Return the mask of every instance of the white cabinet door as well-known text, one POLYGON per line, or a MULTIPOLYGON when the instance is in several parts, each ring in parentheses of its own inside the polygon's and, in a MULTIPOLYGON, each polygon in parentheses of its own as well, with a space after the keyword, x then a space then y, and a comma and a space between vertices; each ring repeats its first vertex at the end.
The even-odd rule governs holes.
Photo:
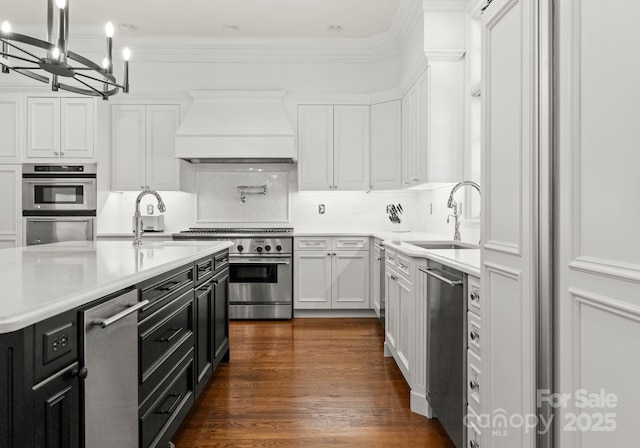
POLYGON ((299 309, 331 309, 332 278, 332 258, 330 252, 320 251, 296 251, 294 257, 294 308, 299 309))
POLYGON ((334 251, 332 257, 332 309, 369 309, 370 305, 369 300, 369 252, 362 250, 360 251, 334 251))
POLYGON ((69 158, 92 158, 94 155, 94 103, 93 99, 79 98, 62 98, 60 101, 60 123, 61 127, 60 138, 60 157, 69 158))
POLYGON ((557 392, 570 395, 567 405, 558 407, 556 419, 563 424, 563 431, 556 431, 556 446, 565 448, 634 446, 637 442, 640 430, 637 420, 640 389, 638 382, 640 327, 640 235, 638 228, 640 212, 636 195, 640 190, 638 138, 638 78, 640 59, 628 55, 637 54, 640 29, 634 21, 640 13, 640 2, 628 1, 616 5, 623 9, 611 9, 594 0, 568 0, 555 3, 556 20, 555 45, 556 52, 555 125, 560 131, 554 151, 560 179, 555 184, 558 190, 557 201, 556 267, 558 274, 554 300, 557 305, 556 326, 557 392), (604 399, 576 400, 576 391, 583 397, 602 397, 604 399))
POLYGON ((111 183, 111 189, 116 191, 139 190, 145 184, 146 156, 146 110, 144 105, 111 105, 111 114, 112 138, 111 142, 112 152, 111 183))
POLYGON ((401 110, 402 104, 400 100, 376 104, 371 106, 370 128, 371 138, 370 144, 371 166, 370 173, 371 181, 370 190, 388 190, 401 188, 402 169, 402 117, 401 110))
POLYGON ((333 106, 319 105, 300 105, 298 109, 298 164, 299 190, 332 190, 334 185, 333 170, 334 161, 333 156, 333 106))
POLYGON ((27 156, 31 158, 94 158, 94 100, 90 98, 37 98, 33 97, 27 99, 27 156))
POLYGON ((175 139, 174 135, 179 123, 180 109, 178 105, 155 105, 146 107, 146 185, 156 190, 179 190, 179 163, 175 156, 175 139))
POLYGON ((408 383, 412 385, 411 375, 412 363, 413 358, 412 354, 415 322, 415 301, 412 289, 412 284, 400 276, 397 281, 398 290, 397 317, 398 322, 397 341, 397 355, 395 358, 408 383))
POLYGON ((0 209, 3 211, 0 214, 0 248, 9 247, 14 247, 22 245, 21 234, 22 225, 21 210, 21 165, 0 165, 0 190, 2 193, 0 201, 0 209))
POLYGON ((60 98, 28 98, 27 103, 28 110, 27 115, 27 157, 57 158, 60 154, 60 127, 61 123, 60 104, 60 98))
POLYGON ((374 246, 374 251, 370 260, 371 268, 370 276, 371 280, 370 282, 371 286, 371 296, 373 299, 372 307, 376 313, 379 318, 380 316, 380 294, 381 290, 380 286, 381 280, 381 276, 380 269, 382 261, 380 257, 380 250, 374 246))
POLYGON ((334 190, 368 190, 370 183, 369 140, 370 135, 369 126, 369 106, 349 105, 347 106, 334 106, 334 190))
POLYGON ((120 191, 140 190, 142 186, 148 186, 154 189, 163 191, 180 189, 179 174, 179 163, 175 156, 175 145, 174 134, 179 123, 180 109, 179 105, 113 105, 111 114, 112 124, 112 190, 120 191))
MULTIPOLYGON (((535 94, 538 85, 534 75, 538 67, 534 65, 533 51, 537 48, 537 35, 534 28, 538 3, 521 0, 493 0, 483 15, 483 61, 483 122, 482 169, 484 189, 482 199, 482 291, 486 301, 484 328, 483 362, 487 376, 483 414, 492 415, 498 410, 508 416, 536 415, 536 289, 534 285, 536 262, 534 242, 535 219, 533 198, 535 181, 533 161, 537 153, 536 111, 535 94)), ((536 431, 527 431, 523 426, 509 425, 508 431, 485 431, 488 438, 482 445, 497 448, 536 447, 536 431)))
POLYGON ((418 181, 416 177, 418 164, 417 156, 418 146, 418 95, 417 84, 414 84, 402 99, 402 147, 401 151, 402 155, 402 186, 407 187, 411 186, 418 181))
MULTIPOLYGON (((430 126, 429 95, 429 90, 430 68, 428 68, 418 79, 415 86, 416 90, 416 119, 417 127, 416 131, 417 135, 415 148, 416 154, 413 156, 416 164, 414 173, 410 181, 414 184, 428 182, 433 182, 428 177, 428 173, 430 154, 431 149, 429 145, 430 126)), ((457 127, 456 130, 460 135, 463 135, 461 128, 457 127)))
POLYGON ((395 359, 397 352, 397 343, 399 323, 399 297, 398 276, 392 271, 386 268, 385 275, 385 344, 388 350, 395 359))
POLYGON ((16 94, 5 94, 0 97, 0 134, 3 138, 0 138, 0 164, 9 163, 21 163, 22 141, 22 100, 20 95, 16 94))

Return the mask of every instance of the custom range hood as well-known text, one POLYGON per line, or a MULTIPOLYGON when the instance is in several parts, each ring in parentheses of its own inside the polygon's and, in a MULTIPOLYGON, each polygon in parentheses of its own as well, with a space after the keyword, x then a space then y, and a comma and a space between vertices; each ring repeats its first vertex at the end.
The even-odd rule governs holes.
POLYGON ((176 157, 195 163, 242 163, 246 162, 263 163, 292 163, 296 161, 296 153, 294 132, 282 104, 285 92, 237 91, 227 92, 190 92, 194 102, 175 134, 176 157))

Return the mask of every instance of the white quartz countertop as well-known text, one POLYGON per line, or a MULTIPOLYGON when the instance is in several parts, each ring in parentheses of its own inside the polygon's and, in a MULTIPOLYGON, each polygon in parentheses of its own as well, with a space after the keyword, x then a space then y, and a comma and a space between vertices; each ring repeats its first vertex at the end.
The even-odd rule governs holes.
POLYGON ((352 231, 309 229, 296 229, 293 235, 298 237, 327 236, 337 237, 344 236, 368 236, 378 238, 382 240, 383 245, 411 257, 426 258, 445 264, 468 274, 480 277, 480 249, 424 249, 407 242, 452 241, 451 235, 447 235, 424 232, 416 232, 412 231, 406 232, 382 231, 352 231))
POLYGON ((5 333, 23 328, 47 318, 90 302, 104 296, 232 246, 231 241, 165 241, 144 243, 141 247, 135 248, 130 241, 89 241, 85 242, 69 242, 4 249, 0 251, 0 333, 5 333))

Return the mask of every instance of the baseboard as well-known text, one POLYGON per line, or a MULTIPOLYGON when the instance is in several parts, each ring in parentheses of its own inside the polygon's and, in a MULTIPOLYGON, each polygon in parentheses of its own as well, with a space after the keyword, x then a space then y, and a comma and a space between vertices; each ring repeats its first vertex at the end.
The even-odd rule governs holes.
POLYGON ((430 419, 433 418, 433 412, 429 404, 426 399, 425 395, 419 394, 411 390, 410 397, 410 408, 412 412, 422 415, 430 419))
POLYGON ((377 318, 375 311, 370 309, 366 310, 308 310, 294 309, 294 318, 377 318))

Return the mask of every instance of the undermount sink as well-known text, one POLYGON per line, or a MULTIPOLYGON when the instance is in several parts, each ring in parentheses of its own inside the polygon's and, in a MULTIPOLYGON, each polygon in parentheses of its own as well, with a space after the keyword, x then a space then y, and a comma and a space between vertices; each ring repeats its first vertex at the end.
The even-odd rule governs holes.
POLYGON ((425 249, 479 249, 478 245, 475 245, 458 241, 437 241, 415 242, 407 241, 406 243, 425 249))

